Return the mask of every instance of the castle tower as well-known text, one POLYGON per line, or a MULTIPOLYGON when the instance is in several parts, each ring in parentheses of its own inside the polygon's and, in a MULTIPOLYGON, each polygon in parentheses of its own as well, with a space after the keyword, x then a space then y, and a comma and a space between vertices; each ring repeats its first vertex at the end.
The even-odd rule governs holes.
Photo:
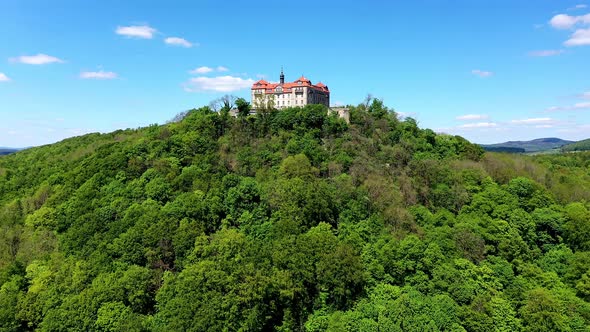
POLYGON ((280 79, 280 83, 281 85, 284 84, 284 77, 283 68, 281 67, 280 79))

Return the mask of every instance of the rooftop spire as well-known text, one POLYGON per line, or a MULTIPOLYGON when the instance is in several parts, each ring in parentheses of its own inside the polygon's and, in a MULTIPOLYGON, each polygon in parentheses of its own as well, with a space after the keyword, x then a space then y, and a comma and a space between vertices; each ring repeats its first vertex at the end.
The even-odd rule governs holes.
POLYGON ((283 67, 281 66, 280 80, 280 84, 284 84, 284 78, 283 67))

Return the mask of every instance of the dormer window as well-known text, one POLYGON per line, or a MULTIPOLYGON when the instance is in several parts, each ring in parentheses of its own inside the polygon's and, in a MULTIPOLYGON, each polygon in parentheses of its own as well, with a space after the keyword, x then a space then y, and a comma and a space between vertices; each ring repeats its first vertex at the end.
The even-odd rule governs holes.
POLYGON ((300 81, 298 81, 298 85, 302 85, 302 82, 300 81))

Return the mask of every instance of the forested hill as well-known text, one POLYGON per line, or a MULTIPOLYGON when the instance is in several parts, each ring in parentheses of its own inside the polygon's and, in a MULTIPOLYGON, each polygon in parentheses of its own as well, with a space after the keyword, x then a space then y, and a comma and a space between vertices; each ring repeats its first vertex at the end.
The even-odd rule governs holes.
POLYGON ((590 324, 590 175, 590 153, 531 157, 484 153, 482 149, 458 136, 440 135, 419 127, 412 118, 401 121, 378 100, 351 108, 351 124, 328 114, 326 107, 316 105, 235 118, 203 108, 190 111, 181 121, 160 126, 82 136, 0 157, 0 331, 535 331, 588 331, 590 324))
POLYGON ((590 139, 586 139, 586 140, 579 141, 571 144, 566 145, 561 148, 562 151, 567 152, 587 151, 590 150, 590 139))

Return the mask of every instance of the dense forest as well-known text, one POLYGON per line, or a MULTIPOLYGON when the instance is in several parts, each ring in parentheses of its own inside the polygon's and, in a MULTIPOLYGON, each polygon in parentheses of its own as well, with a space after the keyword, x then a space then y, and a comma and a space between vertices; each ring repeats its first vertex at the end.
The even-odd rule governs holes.
POLYGON ((536 331, 590 331, 590 153, 531 156, 490 153, 462 138, 419 128, 412 118, 400 119, 377 98, 350 109, 350 123, 328 113, 327 107, 316 105, 248 115, 247 103, 239 103, 239 117, 229 117, 228 106, 216 113, 208 107, 188 111, 167 124, 71 138, 55 144, 27 149, 0 159, 0 331, 536 331))

